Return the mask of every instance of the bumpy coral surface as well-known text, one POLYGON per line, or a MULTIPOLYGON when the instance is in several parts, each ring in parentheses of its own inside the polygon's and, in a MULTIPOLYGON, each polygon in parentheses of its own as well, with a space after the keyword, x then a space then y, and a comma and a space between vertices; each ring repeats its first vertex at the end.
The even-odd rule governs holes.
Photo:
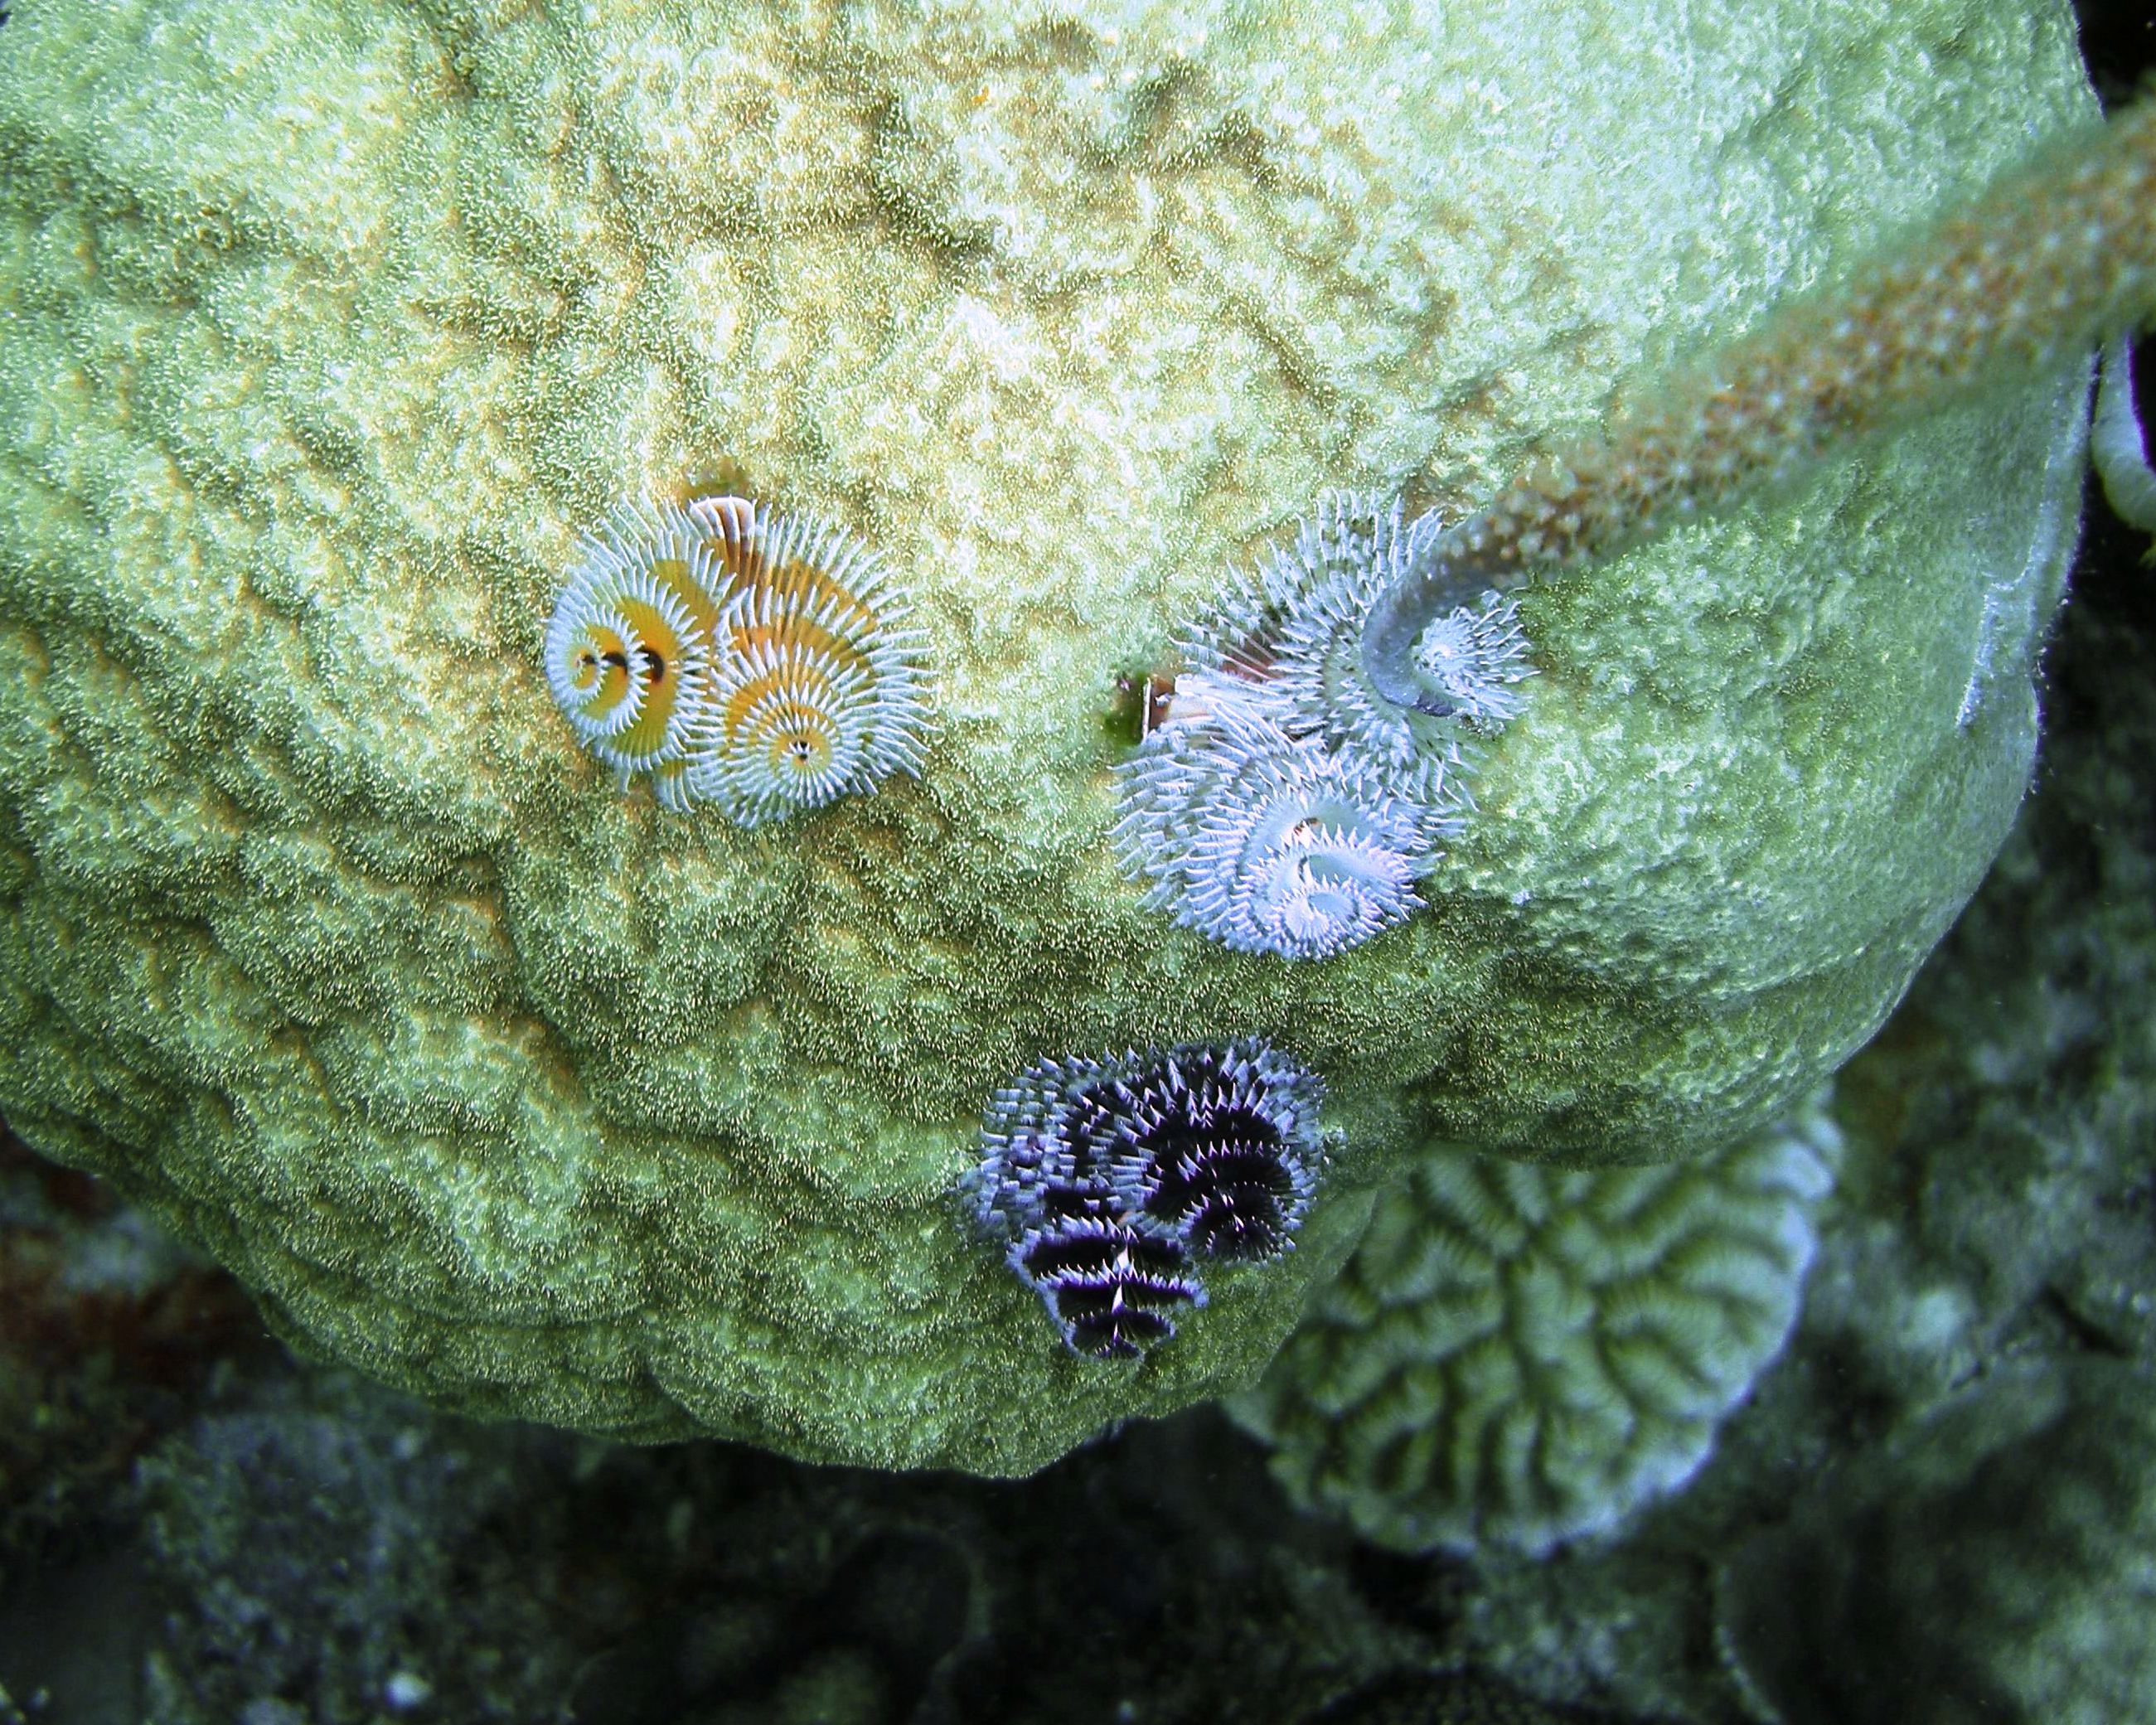
POLYGON ((1438 1149, 1422 1159, 1404 1192, 1382 1199, 1369 1230, 1337 1282, 1325 1292, 1257 1389, 1235 1404, 1240 1418, 1277 1445, 1274 1471, 1297 1500, 1343 1513, 1369 1538, 1408 1550, 1500 1544, 1539 1553, 1559 1541, 1607 1529, 1645 1501, 1681 1485, 1709 1454, 1716 1426, 1787 1338, 1814 1245, 1813 1214, 1831 1183, 1839 1137, 1822 1111, 1811 1110, 1791 1126, 1684 1166, 1569 1173, 1438 1149))
POLYGON ((1476 779, 1478 809, 1395 927, 1315 963, 1232 952, 1149 911, 1114 865, 1111 694, 1335 486, 1471 507, 1539 440, 1593 422, 1609 388, 1742 328, 2087 109, 2063 6, 1978 0, 1640 0, 1620 29, 1530 0, 1344 14, 1314 44, 1300 8, 529 5, 519 0, 31 0, 8 22, 0 93, 0 1110, 43 1151, 100 1172, 238 1271, 285 1334, 459 1406, 649 1438, 713 1430, 823 1458, 1031 1468, 1112 1418, 1186 1404, 1260 1368, 1408 1148, 1432 1138, 1572 1161, 1694 1156, 1782 1113, 1868 1034, 1984 869, 2022 792, 2035 732, 2026 667, 2072 524, 2075 377, 1923 426, 1777 499, 1522 603, 1537 671, 1476 779), (553 597, 615 499, 685 500, 719 470, 733 490, 843 526, 910 597, 936 680, 919 773, 754 829, 618 793, 549 695, 542 652, 553 597), (1006 1266, 955 1224, 949 1194, 995 1086, 1047 1054, 1256 1036, 1293 1044, 1348 1146, 1287 1257, 1215 1288, 1204 1322, 1127 1373, 1071 1358, 1006 1266))

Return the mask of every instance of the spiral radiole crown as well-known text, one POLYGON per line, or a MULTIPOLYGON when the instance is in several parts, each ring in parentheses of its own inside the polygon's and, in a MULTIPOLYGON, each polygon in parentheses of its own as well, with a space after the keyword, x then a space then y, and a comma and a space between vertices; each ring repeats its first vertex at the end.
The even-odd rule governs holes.
POLYGON ((546 634, 542 656, 548 685, 580 741, 626 783, 637 772, 659 770, 686 753, 692 724, 706 696, 713 634, 719 619, 708 553, 685 513, 624 505, 583 542, 581 560, 558 598, 546 634))
POLYGON ((709 803, 739 826, 753 827, 874 789, 894 774, 919 772, 927 739, 927 644, 906 595, 875 554, 844 528, 732 495, 672 507, 623 504, 583 546, 583 557, 557 600, 543 648, 548 686, 582 744, 617 770, 623 788, 645 773, 660 806, 679 813, 709 803))
POLYGON ((1147 906, 1231 948, 1298 960, 1325 959, 1371 939, 1422 907, 1414 884, 1429 873, 1473 807, 1467 786, 1478 741, 1495 733, 1519 711, 1517 685, 1533 673, 1512 603, 1491 592, 1440 615, 1425 632, 1426 680, 1447 697, 1429 709, 1400 705, 1370 682, 1361 644, 1370 608, 1440 531, 1434 515, 1404 521, 1402 506, 1361 493, 1328 493, 1286 547, 1230 583, 1224 595, 1183 632, 1179 672, 1164 715, 1118 769, 1122 813, 1113 835, 1126 875, 1146 885, 1147 906))

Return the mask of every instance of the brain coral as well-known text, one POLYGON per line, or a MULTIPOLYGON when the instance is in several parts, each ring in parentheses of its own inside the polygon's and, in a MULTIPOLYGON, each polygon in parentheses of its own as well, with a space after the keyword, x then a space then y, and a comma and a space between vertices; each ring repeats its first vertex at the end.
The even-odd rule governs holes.
POLYGON ((1215 3, 542 6, 529 0, 29 0, 8 23, 0 125, 0 1110, 46 1153, 101 1172, 238 1271, 285 1335, 454 1404, 646 1438, 711 1430, 827 1459, 1029 1469, 1112 1418, 1180 1406, 1259 1369, 1409 1148, 1431 1138, 1576 1162, 1697 1155, 1784 1112, 1870 1032, 1984 868, 2020 797, 2035 740, 2028 665, 2071 531, 2081 380, 2066 376, 1925 424, 1779 496, 1521 602, 1537 671, 1476 778, 1479 813, 1416 891, 1429 908, 1331 959, 1232 952, 1151 911, 1115 865, 1112 696, 1332 488, 1415 494, 1456 516, 1541 439, 1593 422, 1611 385, 1736 331, 2090 110, 2064 0, 1635 0, 1621 7, 1493 0, 1341 13, 1313 46, 1301 9, 1215 3), (688 502, 723 470, 729 490, 847 531, 910 598, 935 685, 919 773, 754 829, 616 792, 549 696, 541 652, 552 603, 615 499, 688 502), (1046 1055, 1253 1036, 1293 1043, 1346 1147, 1289 1255, 1221 1285, 1199 1323, 1132 1370, 1074 1358, 949 1198, 994 1086, 1046 1055))
POLYGON ((1607 1529, 1641 1503, 1684 1482, 1709 1454, 1716 1426, 1780 1348, 1792 1325, 1814 1244, 1813 1214, 1831 1182, 1840 1137, 1815 1107, 1777 1130, 1684 1165, 1568 1173, 1439 1148, 1423 1157, 1404 1190, 1381 1199, 1368 1231, 1337 1281, 1323 1293, 1257 1389, 1230 1404, 1245 1423, 1276 1445, 1273 1471, 1299 1501, 1343 1513, 1368 1538, 1408 1550, 1497 1543, 1540 1554, 1558 1541, 1607 1529))

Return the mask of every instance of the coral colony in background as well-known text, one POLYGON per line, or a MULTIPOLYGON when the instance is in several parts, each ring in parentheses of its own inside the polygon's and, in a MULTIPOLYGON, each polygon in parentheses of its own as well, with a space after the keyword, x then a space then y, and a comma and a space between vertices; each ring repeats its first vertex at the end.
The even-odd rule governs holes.
POLYGON ((1840 1142, 1832 1122, 1815 1106, 1790 1126, 1688 1164, 1571 1173, 1459 1154, 1426 1157, 1399 1199, 1380 1210, 1341 1278, 1322 1293, 1260 1387, 1233 1404, 1237 1417, 1276 1446, 1276 1472, 1297 1501, 1341 1512, 1369 1538, 1406 1550, 1473 1550, 1486 1541, 1541 1556, 1559 1543, 1609 1528, 1651 1498, 1683 1485, 1709 1455, 1716 1427, 1788 1338, 1840 1142))

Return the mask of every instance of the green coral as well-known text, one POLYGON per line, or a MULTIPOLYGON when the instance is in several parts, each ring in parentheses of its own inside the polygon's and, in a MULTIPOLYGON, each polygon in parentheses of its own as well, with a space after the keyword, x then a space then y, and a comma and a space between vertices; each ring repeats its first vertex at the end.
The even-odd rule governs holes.
POLYGON ((1645 1502, 1681 1486, 1708 1455, 1717 1425, 1788 1337, 1814 1248, 1814 1215, 1831 1183, 1840 1136, 1817 1106, 1789 1126, 1684 1165, 1569 1173, 1440 1149, 1424 1156, 1402 1190, 1383 1199, 1364 1240, 1255 1390, 1230 1404, 1247 1425, 1276 1445, 1273 1471, 1298 1502, 1342 1513, 1368 1538, 1404 1550, 1503 1545, 1539 1554, 1560 1541, 1609 1529, 1645 1502))
POLYGON ((1428 1137, 1573 1161, 1696 1156, 1784 1111, 1869 1034, 1984 868, 2020 798, 2034 741, 2025 664, 2058 584, 2078 379, 1941 419, 1755 513, 1672 541, 1522 608, 1543 674, 1480 778, 1481 815, 1428 884, 1434 912, 1323 965, 1224 953, 1144 911, 1109 853, 1113 686, 1328 485, 1485 492, 1533 439, 1589 418, 1619 373, 1661 367, 1852 258, 2088 106, 2063 5, 1654 3, 1613 28, 1523 0, 1352 15, 1312 53, 1303 18, 1245 7, 795 9, 630 3, 562 13, 506 0, 124 0, 90 8, 32 3, 9 22, 0 98, 0 1108, 45 1153, 101 1172, 240 1273, 285 1335, 456 1405, 650 1439, 711 1430, 824 1459, 1030 1469, 1114 1417, 1169 1409, 1250 1377, 1351 1244, 1372 1184, 1428 1137), (912 591, 937 666, 937 741, 917 781, 754 834, 622 800, 577 748, 537 674, 539 636, 582 527, 730 463, 758 495, 852 526, 912 591), (949 1197, 994 1085, 1036 1058, 1265 1034, 1322 1073, 1347 1146, 1291 1260, 1221 1280, 1200 1319, 1134 1373, 1070 1359, 949 1197), (1958 718, 1979 661, 1993 691, 1958 718))

